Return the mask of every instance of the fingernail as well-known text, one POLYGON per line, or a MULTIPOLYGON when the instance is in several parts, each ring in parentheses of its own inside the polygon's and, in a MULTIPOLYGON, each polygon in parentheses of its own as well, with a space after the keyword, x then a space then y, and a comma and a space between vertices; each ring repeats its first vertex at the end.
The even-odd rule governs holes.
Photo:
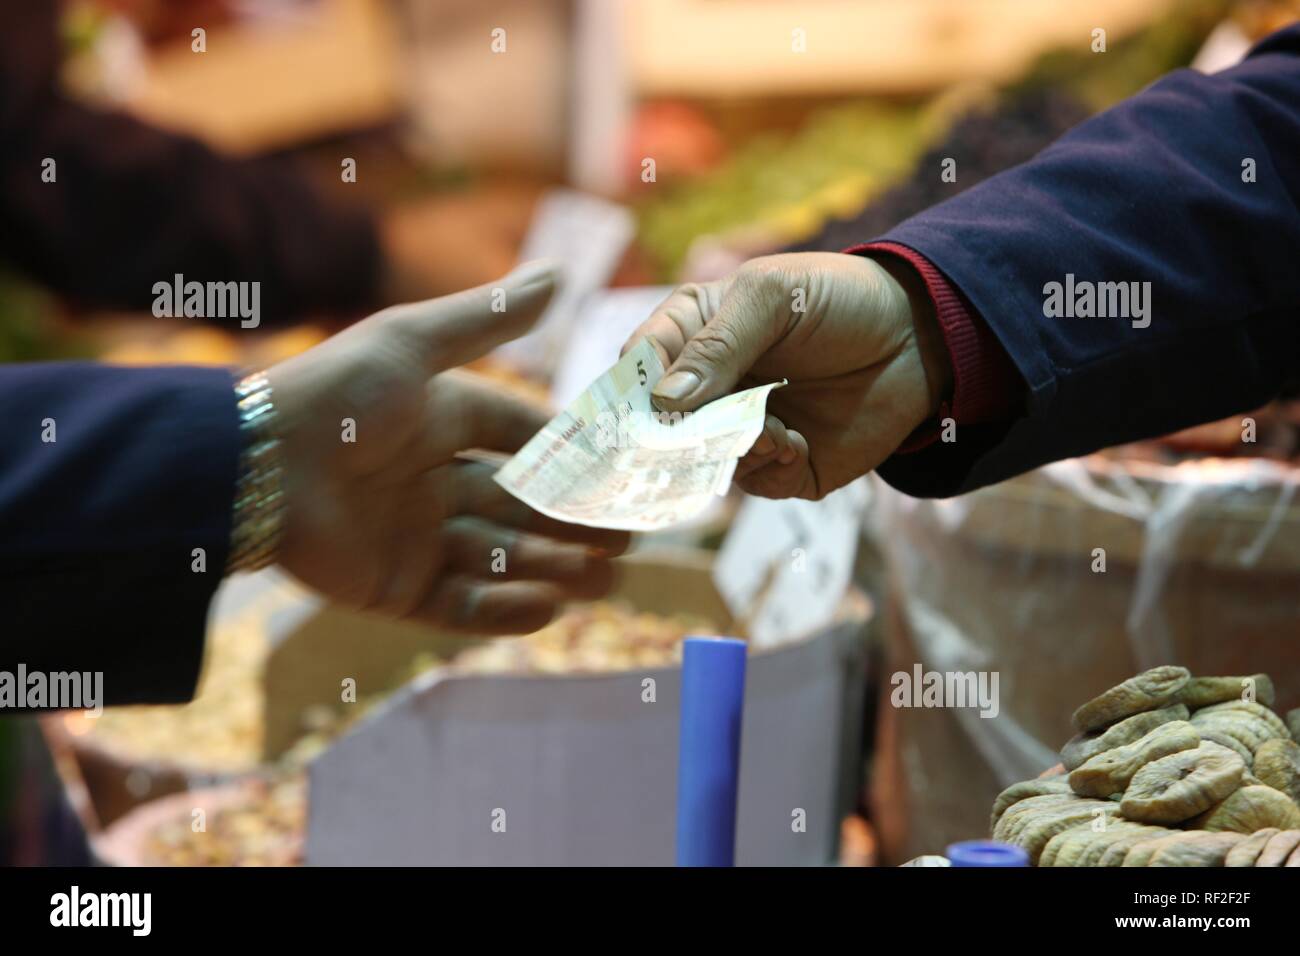
POLYGON ((691 371, 682 370, 670 373, 661 379, 653 389, 653 395, 666 399, 676 401, 684 400, 700 386, 701 381, 698 375, 691 371))
POLYGON ((770 454, 776 450, 776 446, 774 440, 767 434, 763 432, 755 442, 751 451, 756 454, 765 456, 770 454))

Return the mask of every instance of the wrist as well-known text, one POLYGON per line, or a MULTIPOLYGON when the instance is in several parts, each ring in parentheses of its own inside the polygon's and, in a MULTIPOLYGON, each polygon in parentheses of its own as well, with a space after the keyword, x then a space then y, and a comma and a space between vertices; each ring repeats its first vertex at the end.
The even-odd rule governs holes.
POLYGON ((941 328, 934 302, 920 274, 906 262, 896 257, 886 255, 874 260, 893 281, 900 305, 911 328, 911 335, 921 362, 926 384, 928 416, 922 421, 929 421, 937 416, 950 404, 954 389, 954 371, 950 353, 941 328))

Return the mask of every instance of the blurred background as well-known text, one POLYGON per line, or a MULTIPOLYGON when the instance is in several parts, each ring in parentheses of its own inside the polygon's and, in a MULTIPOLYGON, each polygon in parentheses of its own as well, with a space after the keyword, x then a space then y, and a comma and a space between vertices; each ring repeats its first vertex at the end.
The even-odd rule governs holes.
MULTIPOLYGON (((399 796, 384 797, 389 822, 365 820, 366 781, 390 772, 339 739, 383 702, 428 700, 444 677, 521 674, 544 680, 672 666, 684 632, 741 631, 774 654, 826 634, 838 642, 813 668, 832 690, 835 732, 817 745, 820 711, 787 744, 822 753, 810 766, 750 759, 755 791, 784 778, 816 778, 824 825, 814 846, 742 837, 742 862, 893 863, 985 832, 989 802, 1002 786, 1051 766, 1074 705, 1140 667, 1174 658, 1217 674, 1280 670, 1279 692, 1296 703, 1300 516, 1293 505, 1300 413, 1292 402, 1258 411, 1259 441, 1244 448, 1237 421, 1071 463, 952 502, 912 502, 869 480, 823 511, 760 512, 733 498, 695 525, 640 544, 639 567, 615 602, 576 610, 538 637, 479 648, 323 607, 274 571, 227 584, 215 612, 199 701, 182 708, 130 708, 90 721, 75 714, 45 722, 59 776, 102 855, 114 862, 212 863, 385 862, 609 862, 599 851, 536 847, 504 860, 438 836, 413 841, 399 796), (793 521, 831 558, 826 593, 786 598, 818 612, 794 622, 764 612, 725 561, 729 536, 756 527, 773 563, 789 552, 790 539, 763 531, 793 521), (999 719, 883 707, 890 673, 914 666, 1001 670, 1004 701, 999 719), (851 514, 863 534, 829 542, 817 529, 834 513, 851 514), (339 706, 338 674, 359 675, 361 707, 339 706), (1107 576, 1086 573, 1097 540, 1111 548, 1107 576), (190 826, 198 802, 213 809, 204 832, 190 826)), ((562 405, 612 362, 623 339, 675 282, 721 276, 747 257, 785 249, 841 250, 1032 155, 1069 128, 1176 68, 1220 69, 1300 13, 1295 0, 629 0, 76 0, 60 8, 61 85, 68 94, 198 138, 227 155, 289 161, 326 201, 364 207, 428 270, 429 294, 478 285, 539 254, 560 257, 570 277, 531 338, 476 364, 478 371, 535 398, 562 405), (956 160, 956 183, 938 175, 946 158, 956 160)), ((82 357, 120 363, 268 364, 313 345, 361 313, 329 309, 252 329, 89 307, 54 295, 0 263, 0 362, 82 357)), ((580 719, 604 719, 603 705, 560 682, 552 695, 580 719)), ((26 763, 11 764, 8 809, 32 800, 26 763)), ((19 833, 20 858, 40 860, 41 840, 19 833)), ((633 839, 613 859, 649 863, 633 839)), ((414 776, 391 787, 415 793, 428 782, 414 776)), ((781 793, 772 806, 814 798, 781 793)))
MULTIPOLYGON (((793 246, 837 248, 870 238, 902 218, 1034 153, 1070 125, 1202 54, 1206 66, 1234 60, 1245 45, 1295 15, 1287 2, 978 0, 971 2, 639 0, 74 0, 61 7, 62 85, 79 98, 125 110, 159 127, 189 133, 232 155, 290 157, 330 195, 387 210, 415 204, 432 209, 419 238, 448 290, 476 284, 508 270, 523 251, 560 249, 581 224, 599 234, 600 265, 579 289, 675 282, 725 271, 736 258, 793 246), (917 175, 936 156, 953 156, 961 172, 957 184, 917 175), (575 190, 604 203, 555 202, 556 190, 575 190), (356 182, 340 182, 343 157, 356 160, 356 182), (1091 30, 1106 30, 1107 52, 1093 53, 1091 30), (206 30, 206 52, 192 51, 194 26, 206 30)), ((121 361, 261 361, 260 351, 300 348, 316 334, 310 324, 274 343, 166 322, 150 327, 86 317, 10 277, 3 286, 0 358, 9 360, 90 354, 121 361)))

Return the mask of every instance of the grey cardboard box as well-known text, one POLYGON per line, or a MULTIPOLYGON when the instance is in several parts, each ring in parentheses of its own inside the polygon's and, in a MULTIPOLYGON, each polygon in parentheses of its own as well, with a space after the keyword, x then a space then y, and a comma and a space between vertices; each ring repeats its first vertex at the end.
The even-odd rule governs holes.
MULTIPOLYGON (((397 693, 324 752, 311 766, 306 861, 318 865, 669 865, 673 864, 680 667, 602 675, 460 675, 444 670, 429 673, 397 693)), ((773 650, 751 653, 747 675, 738 817, 737 863, 741 865, 824 865, 835 859, 840 821, 852 804, 858 784, 866 625, 871 616, 865 599, 853 592, 836 624, 818 634, 773 650)), ((618 595, 641 608, 716 614, 721 602, 700 567, 659 559, 632 563, 618 595)))

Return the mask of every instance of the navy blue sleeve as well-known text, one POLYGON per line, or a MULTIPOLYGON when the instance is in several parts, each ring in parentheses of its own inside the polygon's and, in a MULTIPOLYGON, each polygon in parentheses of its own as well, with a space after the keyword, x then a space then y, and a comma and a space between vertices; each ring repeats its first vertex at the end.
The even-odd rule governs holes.
POLYGON ((1052 461, 1257 408, 1300 379, 1300 25, 1268 37, 1240 66, 1214 75, 1181 70, 1076 128, 1034 158, 900 224, 883 238, 916 249, 958 286, 999 338, 1027 385, 1023 414, 1006 424, 959 429, 956 442, 889 459, 879 470, 883 478, 910 495, 945 496, 987 485, 1052 461), (1085 289, 1116 282, 1145 297, 1145 315, 1118 315, 1083 317, 1085 289), (1052 302, 1053 282, 1061 285, 1061 300, 1052 302))
POLYGON ((232 502, 239 456, 239 434, 232 373, 223 369, 181 367, 127 369, 81 362, 0 366, 0 607, 4 608, 0 644, 0 671, 101 671, 105 703, 176 702, 192 697, 201 661, 207 606, 223 574, 230 539, 232 502))

